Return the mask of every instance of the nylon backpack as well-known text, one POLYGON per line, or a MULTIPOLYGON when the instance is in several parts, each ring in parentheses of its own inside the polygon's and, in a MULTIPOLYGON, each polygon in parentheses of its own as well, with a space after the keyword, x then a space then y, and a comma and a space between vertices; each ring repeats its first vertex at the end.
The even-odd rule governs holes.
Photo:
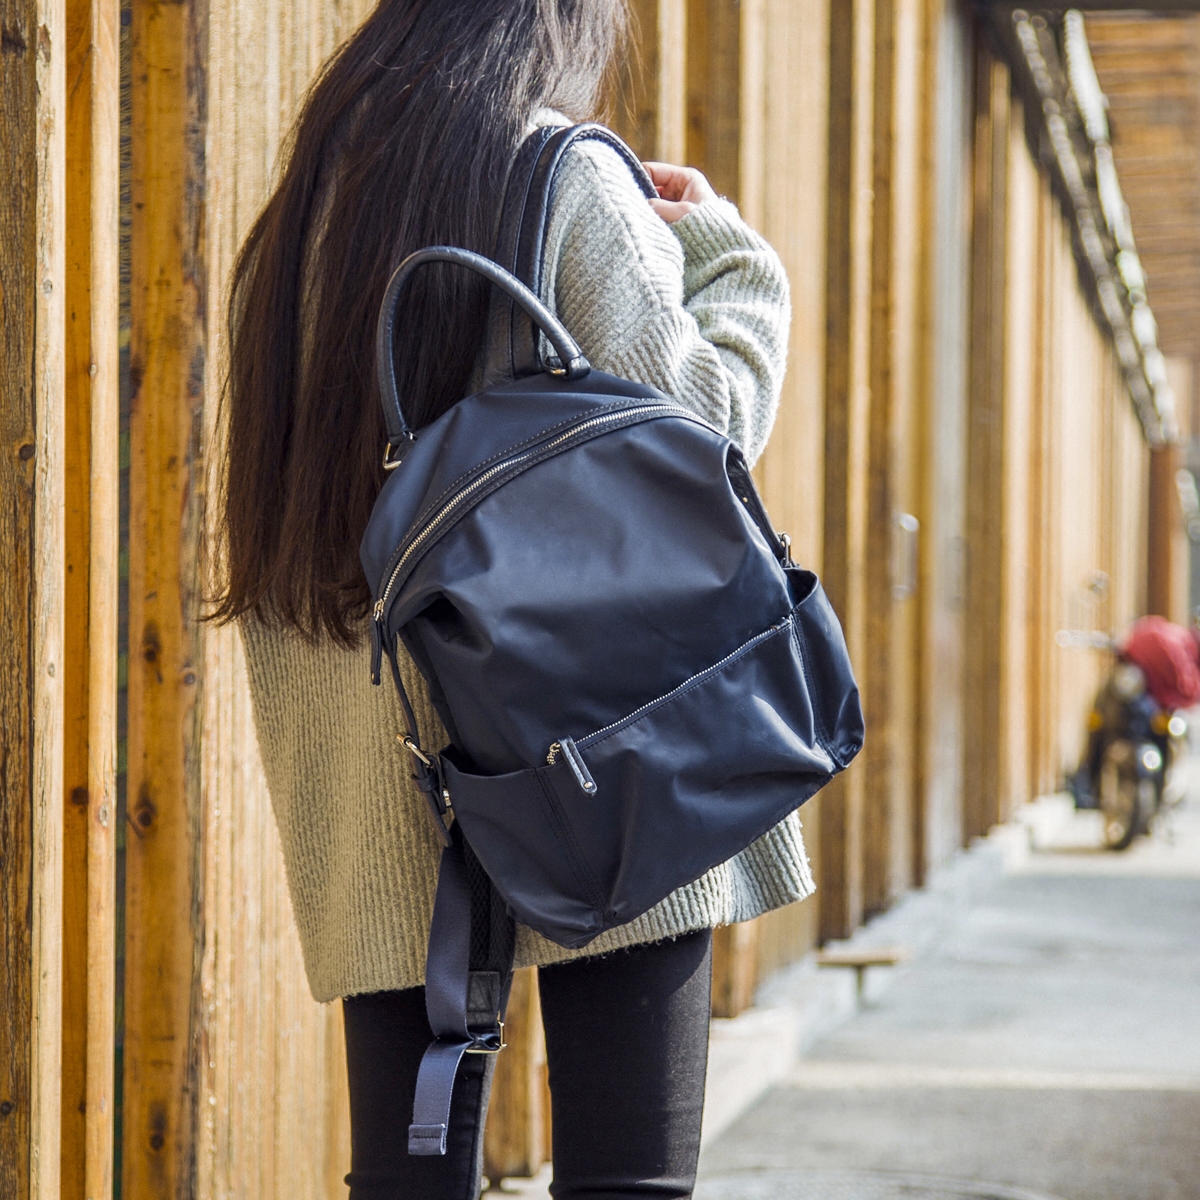
POLYGON ((604 140, 626 159, 647 196, 656 194, 640 163, 616 136, 598 126, 538 130, 523 146, 510 175, 494 261, 458 248, 433 246, 408 256, 389 281, 378 321, 377 364, 388 434, 386 479, 360 547, 374 597, 371 671, 376 684, 386 656, 409 724, 402 737, 443 849, 426 970, 427 1010, 436 1037, 421 1064, 408 1152, 444 1154, 454 1073, 463 1054, 499 1049, 515 919, 565 947, 583 947, 603 931, 630 921, 768 832, 845 767, 861 747, 864 721, 841 629, 815 575, 791 562, 787 539, 774 532, 737 445, 690 410, 655 388, 593 370, 566 328, 540 303, 543 243, 556 172, 570 146, 582 138, 604 140), (429 262, 455 263, 490 280, 495 290, 484 387, 417 432, 408 427, 392 370, 395 303, 413 273, 429 262), (397 665, 401 642, 421 672, 452 743, 439 754, 423 747, 397 665))

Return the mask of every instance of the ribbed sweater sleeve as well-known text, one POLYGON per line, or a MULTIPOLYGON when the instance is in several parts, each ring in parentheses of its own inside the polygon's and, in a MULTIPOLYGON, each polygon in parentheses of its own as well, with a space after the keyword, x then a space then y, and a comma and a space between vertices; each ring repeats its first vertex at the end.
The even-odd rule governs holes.
POLYGON ((548 277, 544 298, 572 332, 595 367, 654 386, 695 411, 739 444, 751 464, 762 454, 775 417, 786 364, 790 308, 787 277, 775 251, 746 225, 731 202, 709 200, 669 227, 644 199, 629 169, 613 150, 597 142, 572 146, 561 168, 546 246, 548 277))

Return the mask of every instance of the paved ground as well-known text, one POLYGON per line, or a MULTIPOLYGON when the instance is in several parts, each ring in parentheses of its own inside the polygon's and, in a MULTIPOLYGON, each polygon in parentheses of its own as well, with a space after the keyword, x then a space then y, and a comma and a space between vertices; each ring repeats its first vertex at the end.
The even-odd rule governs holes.
MULTIPOLYGON (((786 1077, 704 1149, 697 1200, 772 1200, 785 1197, 885 1195, 844 1182, 813 1187, 828 1171, 907 1172, 1020 1188, 1069 1200, 1200 1200, 1200 803, 1176 814, 1169 829, 1117 856, 1098 849, 1099 829, 1091 814, 1072 814, 1060 798, 1035 805, 1022 824, 1003 831, 972 851, 924 892, 915 894, 859 934, 855 941, 908 944, 915 956, 896 970, 873 972, 862 1012, 817 1042, 786 1077)), ((925 1196, 949 1194, 911 1184, 886 1195, 925 1196)), ((779 1003, 789 984, 786 974, 760 1003, 779 1003)), ((1013 1195, 998 1188, 973 1195, 1013 1195)))

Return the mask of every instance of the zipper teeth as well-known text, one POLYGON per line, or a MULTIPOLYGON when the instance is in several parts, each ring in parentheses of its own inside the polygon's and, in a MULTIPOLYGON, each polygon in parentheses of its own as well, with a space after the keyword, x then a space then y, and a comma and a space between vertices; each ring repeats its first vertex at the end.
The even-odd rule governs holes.
POLYGON ((375 606, 374 615, 376 620, 381 619, 394 583, 406 562, 449 512, 499 473, 519 463, 534 454, 553 449, 578 434, 595 426, 620 420, 630 415, 668 409, 674 410, 679 406, 671 404, 656 404, 635 408, 629 408, 600 417, 593 418, 569 429, 549 442, 525 451, 494 466, 448 501, 413 540, 393 569, 384 592, 375 606))
POLYGON ((646 712, 668 701, 674 696, 703 678, 718 671, 735 659, 746 653, 763 640, 779 632, 782 627, 791 622, 791 616, 783 621, 763 631, 711 666, 687 679, 669 692, 647 703, 616 721, 577 740, 575 744, 579 750, 621 727, 634 721, 646 712))

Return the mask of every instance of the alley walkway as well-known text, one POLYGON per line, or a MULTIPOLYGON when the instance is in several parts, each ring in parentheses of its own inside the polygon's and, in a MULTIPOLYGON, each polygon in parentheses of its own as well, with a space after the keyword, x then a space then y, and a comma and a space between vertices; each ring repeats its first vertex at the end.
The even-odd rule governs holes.
POLYGON ((1168 834, 1141 841, 1122 857, 1097 850, 1099 831, 1092 814, 1073 814, 1059 797, 1035 805, 1023 823, 998 832, 951 867, 930 890, 910 897, 859 934, 854 943, 907 944, 915 953, 907 965, 868 977, 867 1001, 859 1014, 817 1042, 784 1079, 705 1148, 697 1200, 888 1200, 894 1197, 1051 1196, 1069 1200, 1200 1200, 1200 806, 1176 813, 1168 834), (973 1181, 974 1187, 897 1182, 898 1172, 973 1181))

